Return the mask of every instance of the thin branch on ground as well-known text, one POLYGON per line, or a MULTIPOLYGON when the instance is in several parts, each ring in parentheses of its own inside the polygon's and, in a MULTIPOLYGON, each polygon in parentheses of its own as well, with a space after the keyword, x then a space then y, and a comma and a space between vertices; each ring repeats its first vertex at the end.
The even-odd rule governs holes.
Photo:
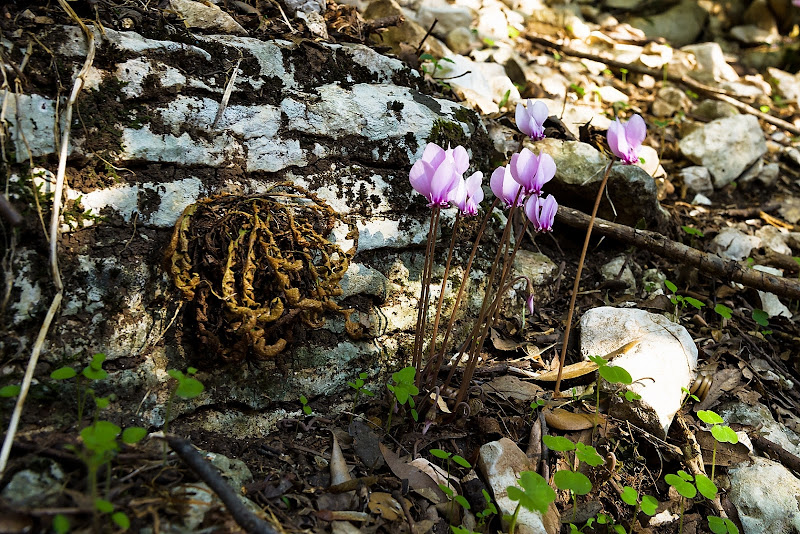
MULTIPOLYGON (((652 252, 660 256, 674 261, 678 264, 692 266, 709 275, 717 277, 725 282, 737 282, 751 288, 776 294, 789 299, 800 299, 800 282, 745 267, 736 261, 726 260, 714 254, 704 252, 674 241, 656 232, 641 230, 597 218, 594 228, 597 233, 652 252)), ((590 220, 589 216, 580 211, 560 205, 556 218, 559 222, 578 229, 587 228, 590 220)))

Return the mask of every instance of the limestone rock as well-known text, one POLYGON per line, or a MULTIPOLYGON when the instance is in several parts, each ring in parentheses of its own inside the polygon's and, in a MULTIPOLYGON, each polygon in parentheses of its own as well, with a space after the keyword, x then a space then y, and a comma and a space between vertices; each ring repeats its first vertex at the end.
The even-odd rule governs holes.
POLYGON ((549 258, 543 254, 522 249, 518 250, 514 263, 514 269, 518 276, 524 276, 528 278, 533 286, 540 286, 548 284, 552 282, 558 270, 558 266, 549 258))
MULTIPOLYGON (((362 14, 367 21, 392 16, 404 16, 404 21, 396 26, 388 28, 376 40, 379 44, 392 47, 393 53, 397 54, 402 53, 401 42, 414 48, 421 42, 426 33, 427 29, 408 17, 395 0, 373 0, 362 14)), ((423 51, 431 54, 438 59, 444 57, 449 51, 443 43, 433 36, 429 36, 423 45, 423 51)))
POLYGON ((499 111, 498 103, 502 100, 506 92, 510 92, 508 100, 513 102, 520 99, 519 91, 507 76, 504 67, 495 63, 481 62, 475 62, 463 56, 453 55, 447 57, 453 62, 440 63, 442 67, 438 76, 450 78, 448 82, 455 92, 474 107, 483 113, 494 113, 499 111))
POLYGON ((769 532, 800 532, 800 506, 796 497, 800 494, 800 480, 781 464, 765 458, 753 458, 753 465, 739 465, 729 469, 730 488, 727 495, 736 508, 746 534, 755 534, 769 532))
POLYGON ((736 261, 741 261, 748 257, 752 249, 761 246, 761 241, 758 237, 749 235, 735 228, 730 227, 726 227, 721 229, 711 242, 710 247, 710 251, 725 259, 736 261))
POLYGON ((706 99, 697 104, 692 111, 697 116, 711 120, 733 116, 739 114, 739 111, 733 106, 731 104, 714 99, 706 99))
POLYGON ((50 459, 36 458, 32 466, 14 473, 10 480, 3 489, 0 495, 10 506, 18 508, 36 508, 56 505, 60 494, 62 493, 66 478, 64 473, 59 464, 50 459))
MULTIPOLYGON (((766 292, 759 290, 758 292, 761 303, 761 308, 770 318, 780 316, 792 319, 792 314, 788 307, 781 302, 778 296, 773 293, 766 292)), ((758 271, 780 277, 783 276, 783 272, 777 268, 761 265, 754 265, 753 268, 758 271)))
POLYGON ((648 38, 654 38, 663 37, 675 47, 680 47, 692 43, 702 32, 708 13, 693 0, 683 0, 678 4, 663 12, 647 17, 635 17, 629 20, 629 24, 635 28, 642 30, 648 38))
MULTIPOLYGON (((509 499, 507 491, 508 487, 517 485, 517 481, 521 472, 535 470, 523 451, 512 441, 507 438, 484 444, 480 449, 477 467, 490 487, 499 511, 501 515, 513 515, 517 502, 509 499)), ((518 518, 517 528, 519 532, 526 532, 530 534, 547 534, 541 513, 521 508, 518 518)))
POLYGON ((443 0, 423 2, 417 12, 416 20, 423 28, 428 28, 433 24, 434 20, 438 21, 433 33, 438 36, 444 37, 452 31, 458 28, 466 28, 468 31, 476 14, 471 9, 465 6, 455 4, 451 4, 443 0))
POLYGON ((707 168, 700 166, 693 166, 684 168, 680 171, 679 175, 683 182, 689 193, 700 193, 706 195, 713 193, 714 189, 710 174, 707 168))
POLYGON ((689 72, 690 76, 700 81, 707 83, 711 83, 727 81, 731 82, 739 80, 739 77, 731 66, 726 63, 720 44, 713 42, 708 43, 701 43, 682 47, 681 51, 693 54, 697 62, 696 67, 689 72))
POLYGON ((787 101, 797 102, 800 97, 800 78, 797 74, 793 75, 779 69, 771 67, 767 69, 769 77, 776 80, 777 90, 787 101))
POLYGON ((682 388, 688 388, 695 376, 698 353, 692 338, 683 326, 672 322, 662 315, 650 313, 643 310, 601 307, 588 310, 580 320, 581 336, 581 354, 585 357, 592 355, 605 355, 635 341, 636 345, 625 353, 613 359, 611 365, 620 366, 629 372, 634 383, 626 388, 642 396, 640 401, 617 403, 611 409, 613 415, 634 418, 638 425, 664 438, 674 415, 681 406, 682 388))
POLYGON ((632 270, 626 259, 624 254, 613 259, 602 266, 600 271, 605 281, 617 281, 624 283, 630 292, 634 293, 636 289, 636 280, 632 270))
POLYGON ((679 111, 688 111, 691 105, 691 101, 685 92, 673 86, 665 86, 659 90, 652 105, 652 113, 659 117, 670 117, 675 113, 679 111))
POLYGON ((215 5, 192 0, 169 0, 170 8, 178 14, 189 28, 198 28, 221 33, 229 33, 241 35, 246 35, 247 31, 228 14, 219 7, 215 5))
POLYGON ((733 181, 767 151, 765 140, 757 118, 751 115, 737 115, 715 120, 696 130, 682 139, 679 144, 682 154, 694 162, 709 169, 713 179, 715 188, 721 188, 733 181))

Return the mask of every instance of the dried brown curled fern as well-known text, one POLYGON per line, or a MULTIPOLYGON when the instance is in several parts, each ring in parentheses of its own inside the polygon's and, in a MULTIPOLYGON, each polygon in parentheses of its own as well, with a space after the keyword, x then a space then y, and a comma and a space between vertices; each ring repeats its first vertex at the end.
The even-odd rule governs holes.
POLYGON ((316 329, 324 324, 326 311, 340 312, 346 316, 346 331, 352 335, 359 335, 359 325, 350 322, 350 310, 341 309, 332 298, 342 294, 340 282, 357 247, 357 231, 352 224, 347 238, 356 242, 347 253, 326 238, 340 219, 331 207, 316 195, 290 183, 281 183, 265 194, 253 196, 221 196, 202 200, 186 208, 177 223, 165 257, 169 273, 185 299, 193 303, 198 341, 208 350, 229 361, 241 361, 249 356, 261 360, 272 359, 284 350, 291 340, 294 329, 303 326, 316 329))

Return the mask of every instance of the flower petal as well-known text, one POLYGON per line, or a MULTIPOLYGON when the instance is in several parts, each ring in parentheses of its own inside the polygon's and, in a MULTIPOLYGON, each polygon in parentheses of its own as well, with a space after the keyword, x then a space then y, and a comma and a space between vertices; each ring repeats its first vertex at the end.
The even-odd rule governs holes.
POLYGON ((469 157, 467 152, 464 147, 459 145, 451 151, 453 159, 455 164, 456 172, 461 175, 466 172, 469 166, 469 157))
POLYGON ((549 112, 546 104, 541 101, 537 101, 533 104, 531 109, 530 99, 528 111, 532 118, 538 125, 543 126, 544 122, 547 120, 549 112))
POLYGON ((531 136, 532 131, 531 122, 531 118, 528 113, 526 109, 520 101, 516 106, 515 116, 517 127, 520 131, 526 135, 531 136))
POLYGON ((409 174, 410 183, 413 189, 428 199, 430 196, 430 185, 431 179, 435 172, 432 166, 423 160, 418 160, 412 167, 409 174))
POLYGON ((643 142, 646 136, 646 126, 645 122, 641 116, 635 113, 625 125, 625 137, 630 147, 636 150, 643 142))

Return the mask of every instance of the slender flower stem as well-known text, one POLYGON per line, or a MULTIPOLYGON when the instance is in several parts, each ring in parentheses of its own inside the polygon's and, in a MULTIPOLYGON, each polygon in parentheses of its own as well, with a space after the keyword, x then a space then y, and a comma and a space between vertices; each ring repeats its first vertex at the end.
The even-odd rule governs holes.
MULTIPOLYGON (((446 262, 440 290, 431 338, 428 362, 432 360, 436 351, 436 341, 444 298, 446 286, 451 266, 452 259, 454 252, 456 236, 460 225, 462 216, 460 210, 456 216, 453 227, 450 245, 446 262)), ((426 380, 423 382, 427 383, 427 376, 426 380)), ((426 369, 428 368, 426 364, 426 369)))
MULTIPOLYGON (((478 318, 474 324, 470 336, 470 340, 468 353, 472 354, 477 338, 481 326, 485 320, 491 303, 490 295, 492 290, 492 283, 496 274, 500 260, 508 243, 511 226, 512 211, 509 215, 502 237, 489 274, 483 300, 478 318)), ((456 364, 452 366, 443 386, 448 387, 453 377, 458 364, 465 352, 461 349, 456 360, 456 364)), ((511 206, 516 206, 517 200, 522 193, 522 187, 520 187, 514 202, 511 206)))
POLYGON ((571 329, 571 325, 583 267, 590 239, 593 226, 605 188, 614 160, 612 159, 609 163, 606 169, 602 180, 600 184, 596 199, 587 229, 584 243, 578 265, 569 307, 563 343, 559 361, 559 368, 554 393, 556 398, 561 396, 560 388, 568 343, 571 329))
POLYGON ((456 311, 460 305, 467 283, 473 262, 475 257, 481 240, 484 234, 486 226, 491 215, 499 203, 499 199, 496 197, 492 204, 486 212, 474 242, 469 258, 465 267, 460 286, 453 305, 453 311, 448 322, 444 337, 434 365, 434 369, 428 374, 429 387, 432 387, 444 361, 444 353, 456 319, 456 311))
MULTIPOLYGON (((440 206, 435 206, 432 212, 425 257, 421 280, 420 298, 418 304, 418 315, 413 355, 412 360, 412 366, 419 371, 421 367, 422 350, 429 296, 429 289, 435 247, 436 235, 440 211, 440 206)), ((420 374, 417 372, 417 383, 420 379, 420 374)))
POLYGON ((475 340, 473 349, 470 353, 470 356, 462 378, 462 382, 457 395, 456 401, 456 405, 463 401, 469 388, 474 371, 477 365, 478 359, 489 331, 495 322, 497 317, 504 292, 503 290, 506 278, 511 270, 511 266, 521 243, 529 222, 523 213, 524 221, 523 227, 515 243, 513 250, 505 259, 499 285, 500 290, 495 296, 487 314, 486 319, 482 325, 482 330, 480 336, 475 340))

